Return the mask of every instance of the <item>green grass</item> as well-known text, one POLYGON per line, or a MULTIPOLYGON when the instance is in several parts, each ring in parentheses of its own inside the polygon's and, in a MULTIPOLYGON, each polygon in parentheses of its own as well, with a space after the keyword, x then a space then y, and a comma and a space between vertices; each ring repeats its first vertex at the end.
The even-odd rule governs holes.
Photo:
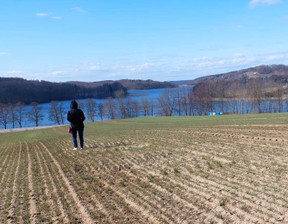
MULTIPOLYGON (((221 125, 235 125, 235 128, 241 128, 241 125, 253 125, 276 124, 288 124, 288 113, 276 113, 272 114, 259 114, 237 115, 207 116, 159 117, 145 117, 121 120, 112 120, 97 122, 85 123, 85 129, 84 136, 96 135, 100 137, 104 136, 106 137, 110 137, 116 134, 121 136, 125 136, 133 131, 147 129, 147 130, 152 129, 195 128, 208 127, 213 127, 221 125)), ((59 126, 59 127, 35 130, 17 132, 3 133, 0 134, 0 144, 15 143, 24 142, 22 141, 31 142, 47 139, 64 138, 71 135, 67 133, 67 126, 59 126)))

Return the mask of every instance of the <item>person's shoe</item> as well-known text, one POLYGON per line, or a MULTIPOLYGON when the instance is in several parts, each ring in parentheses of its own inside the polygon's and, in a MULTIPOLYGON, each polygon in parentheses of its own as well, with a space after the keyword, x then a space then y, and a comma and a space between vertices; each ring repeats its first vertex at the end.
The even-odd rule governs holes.
POLYGON ((77 148, 72 149, 75 150, 77 150, 77 148))
POLYGON ((83 148, 80 149, 83 150, 83 148))

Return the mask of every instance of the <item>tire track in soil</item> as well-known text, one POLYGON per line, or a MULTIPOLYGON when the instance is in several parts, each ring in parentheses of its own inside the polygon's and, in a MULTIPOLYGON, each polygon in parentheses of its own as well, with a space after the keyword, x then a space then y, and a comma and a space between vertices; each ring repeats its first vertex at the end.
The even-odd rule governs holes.
MULTIPOLYGON (((161 182, 161 175, 157 173, 155 173, 153 169, 151 170, 149 169, 151 165, 147 164, 147 167, 141 166, 137 166, 143 163, 147 162, 145 157, 142 156, 137 154, 139 158, 135 158, 135 154, 132 155, 130 152, 125 152, 124 158, 127 158, 121 161, 127 164, 127 166, 133 166, 137 168, 138 168, 138 172, 143 173, 139 176, 148 175, 148 174, 157 177, 159 177, 160 182, 161 182), (141 162, 142 159, 143 160, 144 159, 145 160, 141 162)), ((204 216, 200 219, 207 217, 207 211, 203 210, 203 201, 202 201, 200 206, 199 202, 198 202, 194 205, 196 206, 193 205, 194 203, 189 200, 191 198, 195 198, 195 194, 182 197, 184 195, 183 191, 179 196, 177 194, 173 193, 173 200, 175 200, 178 202, 182 205, 184 205, 189 208, 194 207, 197 212, 199 213, 197 218, 204 216), (203 212, 200 211, 202 210, 203 212)), ((173 190, 166 187, 172 184, 168 182, 162 186, 159 182, 158 185, 151 183, 156 188, 160 191, 169 192, 173 191, 173 190)), ((214 216, 214 217, 217 221, 217 223, 222 222, 222 221, 223 220, 215 218, 214 212, 212 212, 208 214, 209 219, 210 218, 214 216)), ((198 195, 198 201, 201 200, 204 198, 206 198, 205 195, 198 195)), ((208 209, 212 204, 209 202, 208 209)), ((187 216, 189 217, 190 212, 187 212, 187 216)), ((159 166, 158 168, 155 168, 155 170, 159 170, 159 166)), ((177 211, 174 212, 177 214, 177 211)))
MULTIPOLYGON (((5 152, 8 152, 2 164, 1 165, 0 175, 2 173, 0 181, 0 185, 1 185, 6 174, 9 161, 10 161, 10 157, 12 156, 12 150, 9 150, 9 147, 7 147, 5 152)), ((2 155, 5 153, 1 154, 3 153, 0 154, 2 155)))
MULTIPOLYGON (((216 186, 218 184, 215 182, 216 185, 214 187, 217 187, 214 189, 210 189, 210 191, 217 190, 221 189, 221 187, 219 188, 216 186)), ((240 212, 240 213, 241 214, 239 217, 240 219, 243 214, 243 211, 241 211, 240 212), (242 212, 242 214, 241 213, 242 212)), ((265 220, 271 222, 273 221, 269 220, 271 221, 267 220, 267 217, 266 217, 265 216, 265 220)), ((192 185, 191 185, 191 186, 195 187, 192 185)), ((247 187, 246 185, 245 187, 247 187)), ((113 146, 114 146, 114 145, 113 144, 113 146)), ((221 181, 220 180, 220 182, 221 182, 221 181)), ((206 187, 206 184, 205 185, 206 187)), ((223 189, 222 188, 222 190, 223 190, 223 189)), ((224 190, 225 190, 225 189, 224 188, 224 190)), ((227 190, 227 189, 226 188, 226 190, 227 190)), ((245 198, 245 195, 244 196, 245 198)), ((268 208, 268 207, 267 206, 267 208, 268 208)), ((245 214, 245 213, 244 212, 244 214, 245 214)), ((238 215, 239 215, 239 214, 238 213, 238 215)))
POLYGON ((51 153, 47 147, 41 142, 40 143, 41 145, 46 151, 49 155, 58 169, 61 176, 64 182, 68 189, 69 193, 72 197, 77 207, 80 214, 81 218, 84 224, 85 223, 90 224, 94 223, 94 222, 88 212, 86 207, 82 204, 80 199, 78 195, 73 187, 71 183, 65 174, 60 165, 53 155, 51 153))
MULTIPOLYGON (((256 192, 257 192, 257 189, 254 190, 253 187, 250 188, 256 192)), ((271 202, 274 200, 272 198, 270 198, 271 202)), ((267 207, 268 213, 270 213, 269 210, 267 207)), ((258 179, 261 179, 261 177, 260 176, 258 176, 259 178, 258 179)), ((248 186, 247 183, 247 182, 245 187, 247 187, 248 186)), ((273 189, 273 186, 271 186, 271 189, 273 189)), ((280 196, 278 199, 280 200, 281 198, 280 196)), ((243 171, 248 171, 243 169, 243 171)), ((266 157, 267 157, 267 153, 266 153, 266 157)), ((263 176, 262 176, 262 179, 263 179, 263 176)), ((234 172, 236 172, 235 170, 234 172)), ((266 184, 266 182, 264 184, 266 184)), ((271 181, 269 182, 270 183, 271 181)), ((268 185, 268 182, 267 182, 268 185)), ((207 147, 208 147, 208 146, 207 147)), ((225 151, 225 150, 224 151, 225 151)), ((257 156, 258 156, 258 155, 257 156)), ((213 158, 214 159, 214 158, 213 158)), ((257 160, 257 159, 256 159, 257 160)), ((262 160, 261 160, 262 161, 262 160)), ((216 178, 217 179, 217 178, 216 178)), ((266 193, 267 193, 267 192, 266 193)), ((272 192, 271 192, 272 193, 272 192)), ((271 195, 272 195, 272 194, 271 195)))
MULTIPOLYGON (((217 173, 213 174, 214 173, 210 173, 209 175, 211 178, 215 176, 212 181, 203 178, 202 180, 205 180, 202 186, 203 189, 201 189, 201 187, 199 192, 201 192, 208 186, 213 189, 212 192, 222 192, 221 194, 223 194, 223 190, 227 197, 233 198, 233 195, 229 194, 232 192, 230 191, 235 192, 235 188, 234 190, 233 186, 230 186, 228 181, 224 178, 221 176, 217 176, 217 173), (227 192, 231 192, 229 193, 227 195, 227 192), (223 186, 226 185, 225 187, 223 186)), ((241 190, 243 198, 245 198, 245 200, 244 201, 253 207, 258 208, 259 206, 255 204, 253 204, 253 197, 246 193, 243 194, 243 193, 241 190)), ((198 184, 196 181, 195 185, 193 185, 192 184, 193 188, 197 189, 198 185, 200 188, 201 184, 201 180, 198 184)), ((272 215, 272 211, 271 213, 268 208, 263 208, 267 210, 265 211, 271 215, 272 215)), ((194 178, 190 176, 188 177, 187 177, 189 180, 193 180, 195 177, 194 178)), ((185 179, 184 177, 183 183, 186 182, 186 177, 185 179)), ((243 186, 244 188, 242 189, 247 189, 247 186, 243 186)), ((258 216, 263 216, 260 214, 258 214, 258 216)), ((199 182, 199 177, 197 177, 197 178, 199 182)), ((238 199, 239 202, 241 202, 241 200, 238 199)), ((189 185, 193 183, 188 183, 189 185)), ((185 163, 185 161, 182 162, 185 163)), ((235 200, 235 195, 234 198, 235 200)), ((266 218, 268 217, 267 215, 266 218)))
POLYGON ((37 159, 39 161, 40 167, 40 174, 42 178, 44 185, 43 185, 45 189, 44 188, 45 195, 47 198, 46 202, 49 204, 50 212, 53 214, 49 214, 53 222, 54 223, 60 222, 59 221, 59 215, 63 222, 65 223, 69 223, 69 220, 67 214, 66 214, 62 203, 60 199, 59 195, 55 186, 55 184, 50 172, 47 166, 47 161, 46 161, 41 153, 41 150, 39 146, 35 144, 35 146, 37 150, 35 150, 37 159), (49 179, 53 189, 52 192, 49 190, 48 183, 47 183, 49 179), (53 198, 52 194, 55 194, 57 199, 57 204, 53 201, 52 196, 53 198), (56 209, 57 207, 60 211, 60 215, 57 214, 56 209), (48 174, 45 174, 43 166, 44 166, 47 173, 48 174), (48 177, 48 180, 47 179, 46 177, 48 177))
MULTIPOLYGON (((119 189, 111 185, 109 186, 114 192, 114 193, 124 200, 132 209, 137 211, 138 212, 148 221, 154 223, 161 223, 157 218, 150 213, 152 211, 150 211, 143 207, 143 204, 147 206, 149 206, 149 204, 143 200, 140 202, 142 202, 142 206, 135 202, 135 198, 134 200, 130 194, 130 198, 128 194, 128 192, 124 193, 119 189)), ((97 173, 97 172, 91 164, 88 164, 88 161, 82 161, 82 163, 87 164, 91 170, 92 172, 97 173)), ((104 185, 108 185, 109 184, 101 179, 101 181, 104 185)), ((138 200, 140 200, 139 197, 138 200)))
MULTIPOLYGON (((109 192, 105 192, 107 191, 106 188, 103 192, 103 189, 98 189, 96 195, 95 194, 90 196, 92 200, 92 204, 88 205, 92 212, 96 210, 99 211, 105 215, 105 221, 110 223, 114 223, 116 222, 114 221, 119 219, 119 214, 127 214, 127 211, 123 211, 123 208, 118 206, 118 204, 112 203, 109 201, 107 204, 107 200, 109 200, 111 196, 109 192), (117 214, 113 215, 111 214, 111 206, 116 206, 117 212, 117 214), (107 208, 110 208, 108 212, 107 208), (104 200, 105 202, 102 201, 104 200)), ((70 149, 65 148, 67 146, 71 144, 71 142, 69 141, 61 141, 63 142, 54 143, 56 148, 62 148, 64 147, 64 152, 67 156, 68 157, 72 157, 69 159, 77 160, 77 157, 75 157, 75 153, 83 153, 83 151, 78 151, 76 152, 70 149)), ((86 182, 82 182, 82 187, 86 188, 88 186, 86 182)), ((89 173, 91 173, 91 170, 89 170, 89 173)), ((82 164, 80 163, 75 163, 78 164, 82 164)), ((103 219, 101 216, 101 220, 103 219)), ((70 171, 74 172, 73 170, 70 171)), ((84 144, 87 145, 87 143, 84 144)), ((85 149, 87 149, 86 146, 85 149)))
POLYGON ((33 183, 32 165, 31 157, 30 152, 31 148, 30 150, 29 147, 27 143, 25 143, 26 145, 26 149, 28 157, 28 180, 29 198, 29 209, 30 219, 30 223, 34 224, 37 223, 37 215, 39 215, 39 213, 37 213, 37 208, 35 195, 33 183))
MULTIPOLYGON (((237 167, 237 170, 232 167, 231 167, 223 174, 222 172, 220 177, 215 176, 216 183, 217 182, 219 182, 223 184, 228 184, 224 177, 224 180, 222 176, 231 176, 232 172, 235 176, 232 182, 228 182, 232 184, 234 181, 235 183, 231 186, 239 185, 245 189, 246 189, 252 192, 250 193, 257 194, 262 192, 263 190, 263 186, 265 186, 265 192, 266 196, 262 196, 262 200, 267 201, 268 204, 273 202, 276 196, 279 200, 283 200, 284 201, 278 205, 280 205, 285 207, 287 203, 287 201, 283 199, 283 195, 279 195, 278 193, 275 193, 275 190, 273 186, 271 186, 271 174, 269 175, 266 173, 260 173, 255 171, 250 179, 249 178, 250 174, 245 176, 245 179, 242 178, 243 173, 247 173, 248 171, 246 166, 246 168, 242 167, 237 167), (259 187, 255 187, 255 186, 250 184, 250 182, 253 178, 253 183, 257 183, 259 187), (263 180, 260 182, 256 180, 261 180, 259 179, 263 180), (237 183, 236 182, 235 181, 241 181, 237 183), (233 169, 233 171, 230 170, 233 169)), ((265 154, 266 156, 260 156, 260 158, 259 159, 259 154, 260 153, 256 154, 257 158, 251 158, 257 161, 263 161, 263 159, 267 158, 267 153, 265 154)), ((287 181, 283 180, 282 179, 282 184, 287 183, 287 181)), ((269 208, 266 208, 269 210, 266 212, 270 213, 269 208)), ((248 197, 252 200, 249 194, 248 197)), ((261 198, 260 195, 259 198, 261 198)))
POLYGON ((56 186, 55 182, 53 178, 50 170, 47 164, 49 164, 43 155, 43 151, 42 153, 40 149, 39 150, 39 157, 41 161, 43 161, 42 163, 45 168, 46 171, 50 182, 52 186, 52 192, 47 191, 49 192, 46 193, 50 195, 49 198, 52 198, 52 194, 54 194, 56 198, 57 202, 57 205, 60 211, 60 216, 65 224, 66 224, 70 223, 69 218, 64 208, 64 206, 60 198, 61 198, 58 192, 58 190, 56 186))
MULTIPOLYGON (((243 187, 243 189, 250 190, 252 195, 252 193, 256 195, 257 193, 261 193, 265 190, 265 195, 261 196, 257 196, 257 198, 267 202, 268 204, 273 203, 274 203, 275 198, 281 201, 282 202, 277 202, 280 207, 286 208, 287 204, 287 200, 284 199, 282 195, 276 192, 275 191, 275 187, 268 185, 271 184, 271 179, 269 183, 269 181, 261 182, 257 181, 258 178, 267 178, 264 176, 258 175, 253 177, 253 181, 255 183, 261 187, 257 187, 249 184, 252 180, 248 180, 239 178, 245 172, 241 172, 240 170, 236 170, 232 173, 240 175, 239 176, 239 177, 234 177, 232 182, 229 183, 234 184, 230 186, 233 188, 234 186, 243 187), (240 182, 235 182, 238 181, 240 182)), ((215 179, 222 183, 227 183, 227 180, 226 180, 221 177, 215 177, 215 179)), ((242 171, 248 171, 246 170, 242 169, 244 170, 242 171)), ((269 208, 266 209, 270 210, 269 208)))
MULTIPOLYGON (((238 167, 238 169, 237 170, 233 169, 233 174, 236 175, 236 177, 234 177, 232 182, 231 181, 227 182, 228 181, 224 178, 223 177, 223 173, 221 173, 221 176, 217 176, 216 173, 209 173, 210 177, 214 177, 215 175, 215 183, 220 184, 224 184, 228 186, 229 183, 232 184, 231 189, 232 190, 233 190, 233 186, 237 186, 240 184, 241 187, 244 187, 244 189, 248 189, 252 191, 253 194, 259 193, 259 189, 249 184, 249 181, 245 180, 238 180, 237 177, 238 176, 241 177, 241 175, 247 171, 247 169, 241 169, 241 172, 238 167), (235 182, 236 180, 241 181, 238 183, 235 182), (233 183, 234 182, 234 184, 233 183)), ((265 182, 264 185, 265 183, 266 195, 268 193, 271 195, 275 196, 276 196, 274 192, 274 195, 273 194, 273 192, 270 193, 270 188, 269 186, 269 192, 268 191, 267 193, 268 187, 267 189, 268 185, 266 187, 266 184, 268 184, 271 182, 265 182)), ((271 201, 269 203, 273 202, 273 199, 267 199, 267 198, 263 200, 271 201)), ((258 175, 257 175, 258 178, 256 178, 253 175, 254 179, 258 179, 261 177, 258 175)), ((247 198, 251 198, 250 196, 246 194, 247 198)), ((189 162, 186 162, 186 164, 189 164, 189 162)), ((282 196, 279 196, 279 200, 281 197, 282 196)), ((231 168, 228 170, 231 171, 231 168)), ((261 184, 258 181, 259 185, 261 184)), ((272 190, 272 186, 271 185, 271 190, 272 190)), ((229 176, 229 172, 227 175, 229 176)), ((185 163, 185 161, 182 162, 185 163)), ((285 204, 282 205, 285 206, 285 204)), ((224 175, 225 177, 225 172, 224 175)), ((285 203, 287 204, 286 201, 285 203)), ((263 176, 262 177, 263 179, 263 176)), ((254 181, 255 183, 255 180, 254 181)), ((269 214, 269 211, 268 212, 269 214)))
MULTIPOLYGON (((183 219, 181 219, 181 214, 177 214, 177 212, 174 213, 174 214, 170 212, 171 208, 165 211, 168 212, 170 214, 170 218, 174 217, 173 219, 173 223, 177 222, 178 223, 183 223, 183 219)), ((146 196, 141 193, 142 192, 137 191, 133 193, 135 194, 137 199, 140 200, 139 198, 143 198, 144 201, 141 201, 141 203, 146 203, 145 201, 145 197, 147 200, 147 194, 146 196), (137 194, 140 193, 140 195, 137 194)), ((160 190, 161 187, 159 187, 155 184, 153 185, 156 189, 157 187, 157 190, 165 195, 164 193, 167 193, 166 189, 162 189, 160 190)), ((109 160, 111 164, 112 162, 113 166, 119 167, 120 164, 119 164, 115 161, 116 162, 109 160)), ((148 195, 148 199, 150 195, 150 197, 155 199, 156 196, 151 194, 151 192, 146 192, 148 195)), ((160 211, 161 211, 161 204, 159 205, 155 204, 156 207, 153 207, 156 209, 160 211)), ((180 203, 180 201, 185 204, 181 198, 177 196, 176 196, 178 204, 180 203)), ((163 217, 163 215, 159 215, 163 218, 162 219, 166 220, 167 223, 171 222, 172 221, 166 218, 168 217, 163 217)), ((191 207, 196 208, 190 205, 188 201, 186 204, 188 208, 191 209, 191 207)), ((136 187, 137 188, 134 183, 129 182, 129 185, 132 185, 136 187)), ((190 210, 189 209, 189 213, 187 212, 188 215, 191 211, 192 210, 190 210)), ((173 194, 173 199, 175 199, 175 197, 173 194)), ((128 164, 128 166, 131 166, 131 164, 128 164)), ((114 147, 113 143, 109 143, 112 144, 114 147)), ((122 166, 122 170, 124 169, 122 166)), ((159 199, 158 202, 156 203, 159 203, 159 199)), ((108 162, 104 163, 107 164, 107 163, 108 162)), ((123 165, 122 162, 121 164, 123 165)), ((147 205, 150 206, 152 205, 147 205)), ((90 159, 89 161, 91 161, 90 159)), ((220 221, 219 219, 218 221, 220 221)), ((92 158, 92 155, 91 156, 92 158)), ((151 203, 151 200, 150 201, 151 203)))
MULTIPOLYGON (((272 213, 269 211, 269 207, 266 208, 267 210, 266 211, 271 215, 272 213)), ((272 198, 270 198, 271 201, 270 202, 273 202, 273 199, 272 198)), ((250 197, 250 200, 253 200, 253 197, 250 197)), ((246 197, 247 195, 245 194, 243 196, 246 197)), ((221 183, 217 183, 217 184, 220 184, 221 187, 221 183)), ((260 176, 259 177, 261 179, 260 176)), ((246 185, 245 187, 247 187, 246 185)), ((250 188, 253 189, 253 188, 250 188)), ((266 218, 267 218, 267 215, 266 218)), ((216 178, 217 179, 217 177, 216 178)), ((270 208, 270 209, 272 209, 270 208)), ((267 183, 268 183, 268 182, 267 183)), ((223 184, 223 183, 222 183, 223 184)), ((246 183, 247 184, 247 183, 246 183)), ((272 186, 271 186, 272 187, 272 186)), ((248 195, 249 196, 249 195, 248 195)), ((249 198, 249 197, 248 198, 249 198)), ((256 206, 257 207, 257 206, 256 206)))
MULTIPOLYGON (((134 199, 128 197, 128 195, 120 191, 122 190, 118 189, 117 189, 105 181, 102 178, 97 181, 100 181, 104 186, 108 186, 109 184, 109 188, 119 197, 123 200, 135 211, 136 211, 142 215, 142 217, 143 217, 150 222, 155 223, 160 223, 157 218, 156 218, 150 214, 150 211, 146 211, 146 209, 141 206, 134 201, 134 199)), ((95 160, 91 157, 88 158, 90 159, 84 158, 75 157, 73 158, 74 160, 76 159, 82 164, 86 164, 85 166, 89 168, 92 173, 100 173, 94 167, 94 166, 89 163, 88 164, 88 160, 95 160)), ((72 157, 73 157, 73 153, 69 150, 65 153, 67 153, 72 157)), ((108 173, 104 174, 107 175, 108 175, 108 173)), ((142 202, 145 203, 145 201, 142 202)))
POLYGON ((20 142, 20 149, 18 154, 17 165, 15 173, 15 177, 13 182, 12 193, 12 198, 10 204, 9 211, 8 209, 7 223, 12 224, 10 223, 14 223, 16 218, 15 209, 17 205, 16 204, 16 199, 17 201, 16 195, 17 189, 19 186, 17 185, 20 163, 21 156, 22 150, 22 145, 20 142))
POLYGON ((22 149, 20 162, 19 173, 18 184, 18 188, 19 192, 17 192, 16 201, 16 213, 15 222, 20 224, 24 224, 29 223, 29 193, 27 177, 28 177, 28 171, 27 167, 28 161, 28 156, 26 150, 27 149, 23 146, 23 142, 22 145, 22 149))
POLYGON ((12 159, 14 155, 16 150, 10 146, 10 151, 7 158, 5 163, 3 167, 4 168, 2 171, 2 177, 0 183, 0 221, 6 221, 7 214, 6 205, 8 201, 7 202, 8 193, 11 189, 13 187, 9 186, 9 185, 13 177, 12 176, 14 171, 14 167, 16 162, 17 161, 12 159))
MULTIPOLYGON (((207 209, 209 208, 214 204, 207 200, 210 196, 205 194, 206 193, 200 194, 195 192, 194 191, 192 195, 185 195, 185 192, 182 192, 183 189, 186 191, 188 190, 184 188, 180 190, 181 195, 177 195, 174 190, 174 187, 171 188, 171 186, 172 182, 176 187, 178 182, 173 180, 170 177, 169 182, 169 184, 164 185, 163 187, 161 183, 156 184, 152 183, 149 184, 151 185, 159 191, 165 193, 169 195, 172 195, 173 200, 177 201, 178 203, 196 211, 195 219, 202 219, 206 217, 206 216, 210 217, 214 217, 217 221, 217 223, 221 222, 221 219, 216 219, 218 218, 214 216, 214 213, 210 211, 213 209, 207 209), (189 200, 190 198, 197 199, 197 203, 195 204, 189 200), (202 209, 204 204, 206 204, 206 210, 202 209), (169 186, 170 188, 171 189, 166 189, 165 187, 169 186), (201 206, 199 206, 199 201, 201 201, 201 206), (198 215, 199 217, 196 216, 198 215)), ((141 172, 141 176, 145 176, 151 175, 155 177, 159 177, 159 179, 161 179, 161 175, 146 167, 146 168, 137 165, 142 163, 136 162, 137 160, 130 155, 129 156, 125 155, 126 159, 130 158, 129 162, 131 162, 133 167, 137 169, 140 174, 141 172), (142 171, 144 168, 146 172, 142 171), (134 162, 132 161, 135 160, 134 162)), ((179 215, 177 211, 177 207, 173 208, 176 209, 174 212, 176 215, 179 215)), ((191 213, 188 213, 192 211, 186 211, 187 213, 186 215, 191 213)), ((125 160, 122 160, 123 163, 125 163, 125 160)))
POLYGON ((3 167, 4 169, 4 164, 5 164, 9 155, 8 151, 9 147, 5 147, 5 149, 1 148, 0 153, 1 157, 0 166, 0 174, 1 174, 3 167))
MULTIPOLYGON (((251 207, 251 201, 252 203, 254 208, 258 210, 259 206, 258 204, 255 204, 255 198, 259 196, 256 196, 254 194, 255 193, 258 195, 259 191, 251 186, 249 185, 250 181, 251 180, 242 180, 240 186, 242 186, 244 190, 245 189, 250 191, 251 189, 252 193, 247 193, 242 192, 241 194, 242 196, 241 197, 245 198, 245 202, 246 200, 251 207), (252 198, 251 196, 253 192, 253 194, 252 198)), ((227 185, 229 188, 229 182, 226 181, 225 178, 222 177, 222 173, 221 176, 213 175, 214 176, 215 176, 214 180, 216 185, 215 186, 227 185)), ((264 203, 267 199, 267 205, 275 203, 275 199, 274 201, 273 197, 269 198, 264 195, 262 199, 261 199, 264 203)), ((269 206, 265 207, 266 206, 262 207, 265 211, 261 213, 265 214, 269 214, 271 216, 270 217, 274 215, 273 211, 269 211, 272 209, 269 206)), ((258 213, 258 215, 263 216, 263 219, 266 220, 270 216, 265 216, 261 214, 258 213)), ((231 190, 225 188, 224 190, 228 192, 233 191, 233 187, 229 189, 231 190)), ((261 179, 261 177, 259 176, 255 179, 261 179)), ((237 173, 234 169, 233 174, 237 173)), ((241 174, 239 171, 239 176, 241 176, 241 174)), ((235 184, 238 185, 239 185, 239 183, 235 184)), ((258 197, 261 198, 261 195, 258 197)), ((273 195, 272 193, 271 197, 273 195)), ((242 174, 243 176, 243 171, 242 174)))
MULTIPOLYGON (((143 177, 147 177, 149 174, 149 172, 140 171, 140 167, 133 163, 129 164, 128 162, 128 167, 130 166, 139 170, 136 172, 141 173, 140 177, 136 175, 130 171, 123 168, 120 170, 128 177, 132 177, 132 178, 141 180, 144 183, 154 188, 149 191, 144 189, 139 188, 138 186, 131 182, 128 184, 133 186, 137 191, 133 193, 138 195, 142 198, 148 200, 152 198, 155 201, 153 205, 157 207, 157 211, 161 211, 164 213, 170 215, 167 217, 163 214, 159 216, 167 222, 180 223, 186 223, 187 220, 183 220, 182 216, 185 212, 191 216, 194 212, 195 218, 197 212, 199 208, 186 200, 177 195, 173 194, 168 190, 159 185, 152 182, 147 183, 143 177), (167 197, 172 199, 175 201, 169 201, 169 207, 165 207, 166 203, 167 197), (176 211, 177 205, 181 207, 181 214, 176 211), (158 192, 154 191, 157 190, 158 192)), ((126 161, 122 160, 121 165, 114 161, 107 159, 117 167, 122 166, 126 161)))
MULTIPOLYGON (((118 214, 112 214, 108 215, 108 220, 112 222, 110 223, 115 223, 115 217, 116 219, 119 214, 120 216, 119 212, 121 213, 123 220, 127 217, 127 211, 124 211, 124 208, 117 204, 120 202, 116 202, 118 196, 120 198, 123 200, 123 198, 118 195, 117 190, 111 188, 109 184, 101 179, 102 180, 98 179, 100 180, 96 179, 104 186, 109 186, 110 190, 112 190, 117 197, 114 197, 113 196, 114 202, 110 201, 108 202, 113 204, 113 206, 116 206, 118 214)), ((99 173, 91 166, 86 164, 87 162, 87 160, 83 158, 84 159, 80 159, 77 155, 77 157, 75 157, 75 153, 74 151, 70 150, 65 150, 65 152, 67 155, 75 160, 78 160, 79 164, 85 164, 87 165, 83 165, 88 169, 89 169, 89 172, 94 173, 99 173)), ((99 163, 102 170, 103 172, 103 167, 105 170, 105 171, 109 172, 110 168, 106 167, 105 169, 105 166, 108 164, 103 164, 102 161, 98 161, 99 163)), ((133 215, 132 218, 130 213, 129 221, 130 223, 132 219, 134 222, 134 219, 133 215)), ((81 151, 79 152, 75 152, 77 153, 86 153, 81 151)), ((135 221, 139 222, 139 216, 137 220, 135 220, 135 221)), ((90 160, 94 160, 94 158, 90 158, 89 156, 90 160)), ((144 223, 148 222, 146 220, 145 222, 140 220, 144 223)), ((138 209, 137 211, 136 209, 137 213, 139 213, 138 209)), ((155 220, 153 223, 157 223, 155 220)), ((127 198, 127 195, 124 197, 127 198)), ((127 202, 125 203, 129 205, 127 202)), ((107 213, 108 214, 109 214, 108 210, 107 213)), ((134 209, 133 209, 134 211, 136 210, 134 209)), ((130 202, 133 203, 135 202, 130 202)))
MULTIPOLYGON (((173 214, 173 205, 170 206, 165 208, 163 206, 163 196, 167 195, 171 195, 171 193, 157 185, 153 183, 148 183, 155 188, 154 190, 148 191, 146 189, 145 194, 142 193, 143 189, 139 189, 139 186, 136 185, 130 181, 128 186, 132 186, 135 187, 134 191, 132 195, 129 195, 132 197, 137 198, 138 202, 138 203, 142 204, 144 203, 155 210, 164 212, 162 213, 157 212, 159 216, 168 223, 184 223, 188 220, 183 220, 182 216, 184 211, 183 210, 186 206, 186 214, 190 214, 191 216, 191 209, 197 210, 194 208, 197 208, 191 204, 178 196, 173 195, 174 205, 176 209, 177 205, 181 205, 182 211, 181 213, 180 213, 176 211, 175 210, 173 214), (159 191, 156 195, 155 190, 156 188, 159 191), (170 215, 166 217, 163 213, 166 213, 170 215), (157 196, 159 192, 163 195, 157 196), (152 198, 154 201, 154 203, 152 203, 152 198), (147 204, 148 200, 150 202, 147 204), (182 205, 185 205, 184 208, 182 205)), ((121 171, 124 171, 126 175, 131 177, 138 178, 128 170, 125 172, 125 164, 123 168, 123 162, 125 161, 121 161, 122 167, 121 171)), ((118 161, 113 161, 109 159, 108 159, 110 163, 112 163, 114 167, 118 167, 121 166, 121 165, 116 162, 118 161)), ((131 164, 128 164, 127 167, 131 166, 131 164)), ((148 175, 148 173, 144 173, 142 176, 146 174, 148 175)), ((169 205, 173 202, 171 201, 170 201, 169 205)), ((115 175, 119 176, 119 174, 115 175)))
MULTIPOLYGON (((180 192, 182 192, 181 195, 184 195, 190 192, 192 194, 188 195, 184 198, 191 198, 191 196, 195 197, 196 195, 200 198, 198 200, 202 201, 202 204, 207 204, 208 208, 212 206, 211 212, 212 211, 216 210, 215 209, 215 202, 208 200, 210 198, 215 198, 215 196, 212 192, 216 192, 220 189, 209 191, 206 189, 209 184, 204 185, 200 187, 198 184, 200 183, 196 183, 191 187, 189 187, 189 182, 185 180, 178 181, 170 178, 169 180, 172 185, 173 183, 174 189, 179 188, 180 192), (201 187, 200 188, 200 189, 197 188, 201 187), (205 199, 204 201, 202 200, 205 199)), ((226 211, 223 211, 223 208, 220 208, 220 210, 228 215, 230 219, 234 220, 236 223, 241 221, 239 218, 233 217, 226 211)), ((152 175, 156 176, 160 176, 160 174, 156 173, 152 170, 148 168, 145 168, 146 171, 152 175)), ((134 166, 137 166, 137 164, 142 164, 139 162, 135 162, 134 166)), ((139 169, 143 169, 143 167, 138 167, 139 169)), ((240 211, 242 214, 243 216, 243 212, 240 211)), ((211 214, 215 216, 212 212, 211 214)), ((207 215, 207 210, 206 213, 207 215)))
MULTIPOLYGON (((86 205, 89 210, 90 208, 90 211, 94 211, 95 209, 101 212, 98 214, 102 213, 109 222, 114 223, 115 221, 111 215, 110 216, 109 212, 103 203, 103 202, 100 201, 95 194, 94 194, 90 196, 90 199, 92 199, 92 204, 86 205)), ((73 150, 66 148, 66 145, 68 148, 70 144, 71 146, 71 141, 63 140, 60 142, 56 142, 54 143, 57 149, 58 148, 62 148, 65 154, 73 158, 74 161, 75 159, 75 154, 73 150)), ((85 181, 84 183, 83 181, 82 186, 85 188, 89 187, 89 183, 88 185, 85 181)), ((87 145, 87 139, 84 141, 86 142, 85 145, 87 145)), ((84 148, 87 149, 87 147, 84 148)), ((121 208, 116 208, 119 209, 121 208)), ((103 195, 102 197, 104 197, 103 195)))

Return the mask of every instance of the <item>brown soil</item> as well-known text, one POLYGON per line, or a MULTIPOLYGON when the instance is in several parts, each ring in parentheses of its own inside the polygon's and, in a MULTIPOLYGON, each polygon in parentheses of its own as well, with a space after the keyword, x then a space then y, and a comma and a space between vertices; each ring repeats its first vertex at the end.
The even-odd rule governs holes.
POLYGON ((105 137, 85 136, 85 150, 72 151, 70 136, 51 141, 46 140, 0 146, 0 223, 167 223, 288 223, 288 177, 287 173, 288 163, 288 132, 284 125, 271 125, 222 126, 194 128, 139 130, 125 138, 121 136, 105 137))

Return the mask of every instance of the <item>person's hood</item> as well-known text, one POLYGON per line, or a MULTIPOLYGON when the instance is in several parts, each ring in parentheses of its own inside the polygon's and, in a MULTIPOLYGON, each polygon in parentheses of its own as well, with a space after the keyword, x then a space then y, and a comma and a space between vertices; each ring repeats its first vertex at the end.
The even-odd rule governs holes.
POLYGON ((78 103, 74 100, 72 100, 70 104, 70 108, 73 109, 78 109, 78 103))

